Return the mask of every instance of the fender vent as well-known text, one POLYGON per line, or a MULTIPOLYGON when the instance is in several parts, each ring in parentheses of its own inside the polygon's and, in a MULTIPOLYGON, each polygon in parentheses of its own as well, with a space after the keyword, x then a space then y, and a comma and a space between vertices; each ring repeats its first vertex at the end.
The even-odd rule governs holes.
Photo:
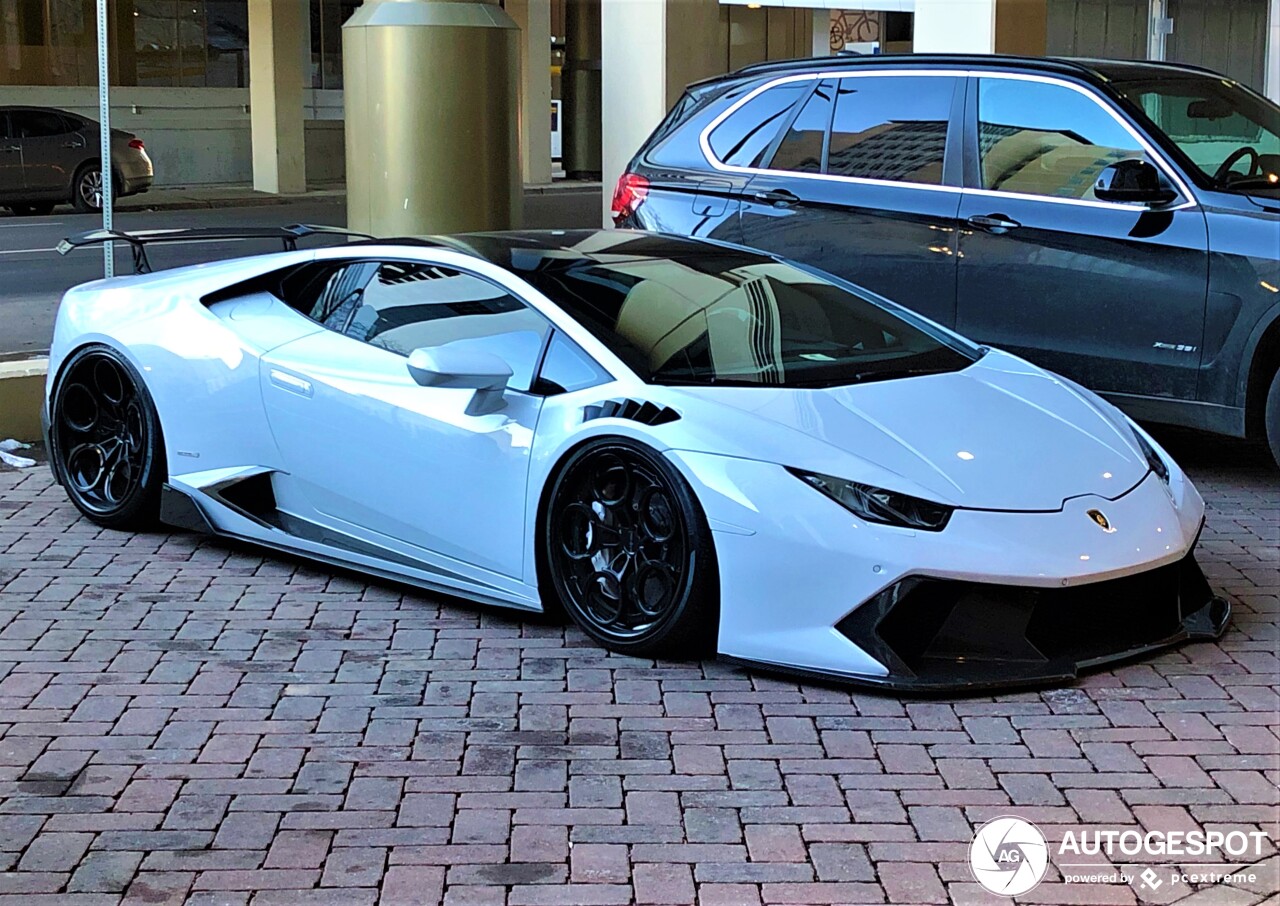
POLYGON ((679 420, 681 416, 677 411, 668 407, 661 407, 650 402, 630 399, 614 399, 584 407, 583 422, 601 418, 619 418, 631 420, 652 426, 661 425, 679 420))

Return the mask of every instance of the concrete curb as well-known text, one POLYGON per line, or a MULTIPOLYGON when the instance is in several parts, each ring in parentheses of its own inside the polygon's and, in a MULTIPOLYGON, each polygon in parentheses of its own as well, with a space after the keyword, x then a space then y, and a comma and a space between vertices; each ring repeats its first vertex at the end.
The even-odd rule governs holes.
POLYGON ((47 357, 12 361, 0 361, 0 439, 11 438, 26 442, 41 441, 40 409, 42 404, 48 364, 47 357))

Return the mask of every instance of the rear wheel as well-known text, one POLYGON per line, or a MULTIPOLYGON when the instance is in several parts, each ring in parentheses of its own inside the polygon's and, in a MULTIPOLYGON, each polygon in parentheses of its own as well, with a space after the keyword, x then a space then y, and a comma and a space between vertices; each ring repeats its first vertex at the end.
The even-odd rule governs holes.
POLYGON ((79 212, 96 212, 102 210, 103 188, 103 179, 101 167, 97 162, 84 165, 77 173, 73 182, 72 203, 79 212))
POLYGON ((704 653, 713 647, 718 605, 716 564, 710 530, 687 482, 666 459, 642 445, 617 437, 588 442, 568 459, 553 482, 544 529, 544 559, 554 595, 577 625, 605 647, 627 654, 677 656, 704 653))
POLYGON ((1265 418, 1265 432, 1272 456, 1277 465, 1280 465, 1280 369, 1278 369, 1271 382, 1266 401, 1265 418))
POLYGON ((74 354, 65 366, 53 395, 50 410, 50 459, 73 504, 89 519, 113 529, 143 530, 154 527, 158 521, 160 491, 166 472, 161 431, 152 400, 136 370, 119 353, 105 346, 89 346, 74 354))

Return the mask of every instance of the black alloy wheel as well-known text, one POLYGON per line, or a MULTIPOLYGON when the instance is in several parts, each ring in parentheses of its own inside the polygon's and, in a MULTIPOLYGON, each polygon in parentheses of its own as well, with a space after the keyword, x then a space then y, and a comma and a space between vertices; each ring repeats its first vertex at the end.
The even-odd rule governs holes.
POLYGON ((702 653, 713 640, 717 612, 716 569, 709 527, 686 481, 664 458, 642 446, 616 437, 588 443, 569 458, 552 485, 543 548, 555 594, 572 619, 589 635, 610 649, 637 655, 678 655, 702 653))
POLYGON ((153 527, 158 516, 160 487, 166 474, 159 424, 152 401, 135 369, 115 351, 103 346, 92 346, 75 353, 64 368, 51 402, 50 453, 57 475, 75 506, 90 519, 111 528, 138 529, 153 527))

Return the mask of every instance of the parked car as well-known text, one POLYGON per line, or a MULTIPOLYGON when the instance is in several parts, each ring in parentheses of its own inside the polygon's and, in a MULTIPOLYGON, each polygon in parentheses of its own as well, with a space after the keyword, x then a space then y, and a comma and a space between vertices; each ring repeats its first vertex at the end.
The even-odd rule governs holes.
MULTIPOLYGON (((10 106, 0 108, 0 204, 15 214, 48 214, 56 204, 69 203, 82 212, 98 211, 102 206, 102 179, 99 124, 77 114, 52 108, 10 106)), ((130 132, 112 129, 113 192, 116 198, 146 192, 152 185, 153 167, 142 140, 130 132)))
MULTIPOLYGON (((1078 671, 1224 630, 1231 607, 1213 594, 1194 558, 1205 505, 1189 479, 1147 434, 1098 396, 1006 353, 981 348, 903 308, 815 270, 739 246, 628 231, 544 231, 380 240, 273 254, 89 283, 68 291, 57 313, 45 407, 50 463, 71 501, 88 519, 115 529, 167 522, 526 611, 566 612, 586 634, 614 651, 643 656, 712 652, 749 662, 899 689, 959 689, 1068 680, 1078 671)), ((209 237, 209 229, 123 234, 99 230, 68 239, 60 250, 114 239, 137 246, 209 237)), ((277 232, 286 245, 316 230, 303 226, 277 232)))
POLYGON ((840 274, 984 343, 1011 351, 1097 390, 1136 418, 1267 440, 1280 462, 1280 108, 1247 88, 1209 70, 1171 64, 957 55, 822 58, 762 64, 692 85, 635 157, 613 195, 616 221, 624 226, 725 239, 772 251, 840 274))

